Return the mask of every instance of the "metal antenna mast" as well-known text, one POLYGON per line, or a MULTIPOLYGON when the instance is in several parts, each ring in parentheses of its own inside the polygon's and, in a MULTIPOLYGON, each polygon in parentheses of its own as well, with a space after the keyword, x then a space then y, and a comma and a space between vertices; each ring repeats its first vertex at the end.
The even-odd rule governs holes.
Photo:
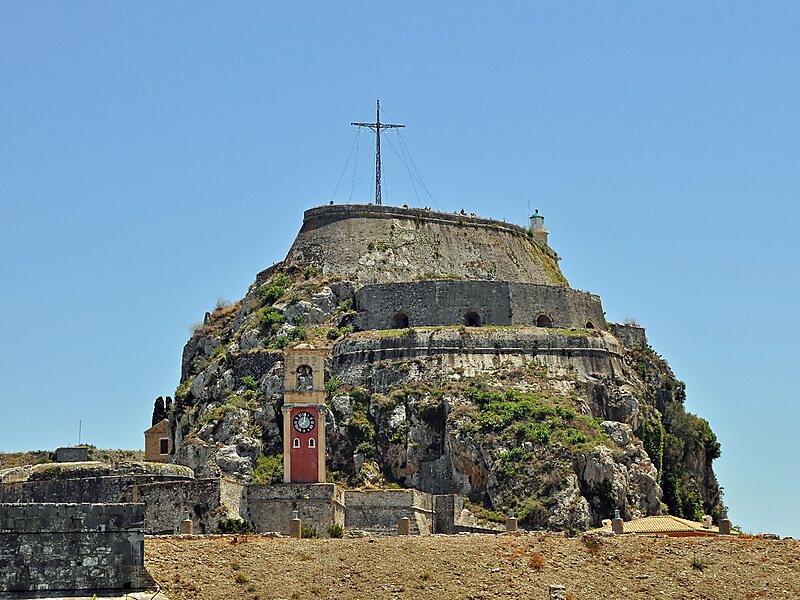
POLYGON ((380 122, 380 103, 378 98, 377 102, 376 119, 376 123, 366 123, 354 122, 350 124, 359 127, 367 127, 376 133, 376 166, 375 171, 376 175, 375 196, 375 201, 377 205, 381 205, 381 166, 380 139, 381 131, 386 129, 399 128, 405 127, 405 125, 397 124, 384 124, 380 122))

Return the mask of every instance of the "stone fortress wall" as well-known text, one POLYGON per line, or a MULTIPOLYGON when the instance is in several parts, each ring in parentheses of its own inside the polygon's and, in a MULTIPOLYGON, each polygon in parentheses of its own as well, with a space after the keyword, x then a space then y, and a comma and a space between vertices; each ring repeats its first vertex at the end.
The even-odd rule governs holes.
POLYGON ((0 504, 0 592, 103 590, 135 590, 145 588, 150 581, 144 568, 143 506, 139 504, 101 504, 31 503, 27 504, 0 504))
POLYGON ((356 294, 355 307, 357 311, 356 326, 362 330, 451 325, 542 326, 560 328, 589 328, 606 329, 606 324, 601 302, 598 296, 566 287, 497 281, 465 281, 436 280, 414 282, 365 285, 356 294))
POLYGON ((524 227, 474 216, 392 206, 363 204, 322 206, 305 211, 303 225, 281 266, 285 269, 302 271, 309 267, 315 267, 327 278, 341 278, 362 284, 415 281, 421 279, 498 280, 564 286, 568 285, 558 266, 558 257, 554 251, 537 239, 524 227))

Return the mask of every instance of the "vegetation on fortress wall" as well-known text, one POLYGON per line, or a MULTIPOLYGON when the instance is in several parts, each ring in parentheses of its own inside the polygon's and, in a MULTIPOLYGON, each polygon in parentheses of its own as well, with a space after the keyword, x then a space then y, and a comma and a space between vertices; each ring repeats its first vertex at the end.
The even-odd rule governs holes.
POLYGON ((644 423, 636 433, 642 439, 649 456, 658 470, 660 483, 664 493, 663 500, 671 514, 689 519, 700 520, 703 514, 712 514, 717 517, 724 508, 719 497, 713 502, 704 501, 701 491, 702 485, 692 467, 698 463, 709 471, 713 460, 719 457, 721 452, 720 445, 706 420, 685 410, 686 392, 684 383, 676 378, 665 361, 649 347, 640 347, 629 353, 634 368, 646 386, 646 392, 651 402, 646 407, 644 423))
MULTIPOLYGON (((349 414, 337 416, 337 429, 329 440, 331 479, 350 485, 408 486, 417 465, 433 463, 445 454, 445 441, 467 454, 477 473, 470 499, 485 518, 501 518, 512 509, 524 527, 547 527, 556 496, 575 475, 579 458, 601 445, 621 461, 622 450, 602 431, 601 420, 588 415, 589 392, 573 371, 555 373, 532 361, 521 367, 499 366, 493 374, 434 376, 420 369, 424 380, 373 390, 363 385, 345 385, 334 377, 325 383, 330 406, 335 395, 348 396, 349 414)), ((252 481, 263 485, 283 481, 281 440, 260 427, 252 416, 271 401, 276 414, 270 420, 282 419, 277 387, 265 388, 262 371, 254 375, 239 369, 244 359, 280 364, 280 349, 299 342, 326 343, 352 334, 353 299, 335 302, 325 322, 314 326, 286 316, 285 306, 313 297, 329 282, 313 269, 290 273, 274 271, 266 282, 252 288, 245 300, 232 304, 221 302, 205 322, 195 329, 182 383, 177 388, 171 414, 181 423, 180 432, 189 439, 205 426, 240 419, 238 429, 262 443, 253 459, 252 481), (237 345, 245 332, 256 333, 257 345, 246 350, 237 345), (192 398, 192 381, 200 375, 205 394, 202 399, 192 398), (235 372, 233 390, 219 385, 222 372, 235 372), (206 391, 216 387, 212 401, 206 391)), ((711 464, 721 449, 707 422, 685 410, 685 385, 674 377, 667 363, 650 348, 624 349, 630 381, 642 380, 641 425, 636 433, 657 470, 665 504, 671 514, 697 520, 704 513, 717 515, 724 509, 718 493, 708 496, 706 474, 713 478, 711 464)), ((594 515, 611 516, 620 501, 608 480, 579 490, 592 507, 594 515)), ((353 337, 389 338, 414 335, 414 329, 361 331, 353 337)), ((548 335, 602 337, 608 333, 579 329, 548 329, 548 335)), ((483 326, 481 334, 524 327, 483 326)), ((457 325, 417 329, 458 329, 468 335, 473 328, 457 325)), ((392 369, 412 369, 411 362, 393 364, 392 369)))

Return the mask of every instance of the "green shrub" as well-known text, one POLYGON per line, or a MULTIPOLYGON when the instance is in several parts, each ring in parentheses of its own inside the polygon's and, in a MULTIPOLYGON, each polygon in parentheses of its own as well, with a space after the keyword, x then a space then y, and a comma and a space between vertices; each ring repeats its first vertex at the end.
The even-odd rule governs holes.
POLYGON ((268 347, 272 349, 283 349, 287 347, 291 341, 290 337, 286 335, 278 335, 275 339, 268 344, 268 347))
POLYGON ((366 412, 360 411, 355 411, 348 421, 348 432, 352 439, 357 443, 372 439, 375 434, 375 430, 374 426, 368 419, 366 412))
POLYGON ((222 534, 256 533, 257 531, 252 522, 240 519, 223 519, 217 525, 213 533, 222 534))
POLYGON ((264 305, 271 305, 281 298, 292 284, 291 278, 284 274, 278 273, 270 281, 259 288, 259 295, 264 305))
POLYGON ((256 462, 256 466, 253 472, 252 479, 252 483, 259 485, 281 483, 283 479, 283 454, 278 454, 269 456, 259 455, 256 462))
POLYGON ((276 331, 284 324, 285 320, 284 316, 277 310, 271 306, 267 306, 258 310, 257 315, 258 321, 260 326, 264 332, 272 332, 276 331))
POLYGON ((328 526, 326 530, 330 538, 335 538, 339 539, 343 538, 344 533, 344 529, 342 525, 334 523, 328 526))
POLYGON ((331 378, 324 383, 324 388, 327 395, 329 397, 333 396, 336 392, 342 385, 342 382, 340 378, 331 378))
POLYGON ((318 533, 316 528, 308 527, 301 525, 301 538, 311 539, 314 538, 318 538, 318 533))
POLYGON ((257 382, 252 376, 248 375, 242 378, 242 384, 250 390, 255 390, 257 387, 257 382))

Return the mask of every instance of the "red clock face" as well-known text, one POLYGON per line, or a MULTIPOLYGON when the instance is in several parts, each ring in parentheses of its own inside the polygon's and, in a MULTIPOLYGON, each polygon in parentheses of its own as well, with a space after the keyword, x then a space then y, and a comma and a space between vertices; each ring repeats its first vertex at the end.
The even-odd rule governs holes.
POLYGON ((296 414, 293 420, 293 426, 295 430, 301 433, 307 433, 313 430, 315 426, 315 419, 313 415, 305 411, 301 411, 296 414))

